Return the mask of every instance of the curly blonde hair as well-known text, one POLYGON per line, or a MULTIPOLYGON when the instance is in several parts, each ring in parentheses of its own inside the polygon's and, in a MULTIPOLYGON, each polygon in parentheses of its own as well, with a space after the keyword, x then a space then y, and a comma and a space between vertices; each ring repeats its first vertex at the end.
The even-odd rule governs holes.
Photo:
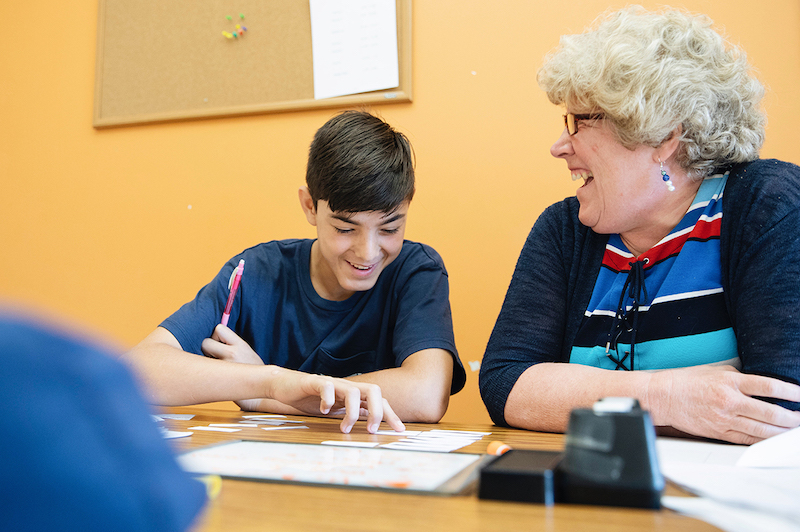
POLYGON ((760 105, 765 89, 755 77, 743 51, 725 40, 712 26, 712 21, 704 15, 693 15, 669 8, 659 11, 648 11, 638 5, 599 17, 592 29, 581 34, 563 36, 558 47, 548 55, 537 76, 539 84, 553 104, 565 105, 575 112, 603 112, 615 127, 618 140, 629 149, 641 144, 657 148, 680 126, 680 141, 676 160, 694 179, 703 179, 716 167, 756 159, 765 137, 766 117, 760 105))

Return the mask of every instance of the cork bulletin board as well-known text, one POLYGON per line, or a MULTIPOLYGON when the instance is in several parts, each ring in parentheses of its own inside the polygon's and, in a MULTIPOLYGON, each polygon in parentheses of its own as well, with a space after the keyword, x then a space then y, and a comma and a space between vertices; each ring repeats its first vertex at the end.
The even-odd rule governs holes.
POLYGON ((411 101, 411 0, 396 0, 399 78, 399 86, 391 89, 320 99, 314 99, 312 43, 309 2, 302 0, 99 0, 97 53, 93 126, 99 128, 144 123, 254 114, 307 109, 411 101), (232 38, 224 36, 238 30, 241 36, 232 38))

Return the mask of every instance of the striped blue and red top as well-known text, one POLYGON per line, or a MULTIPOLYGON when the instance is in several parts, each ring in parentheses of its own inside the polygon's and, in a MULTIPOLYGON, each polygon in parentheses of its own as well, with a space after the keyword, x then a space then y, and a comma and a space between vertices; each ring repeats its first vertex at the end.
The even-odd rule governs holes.
POLYGON ((720 231, 723 213, 723 192, 728 173, 711 176, 704 180, 691 206, 679 224, 663 239, 641 256, 633 257, 617 234, 609 236, 601 268, 590 301, 571 351, 570 362, 610 369, 654 370, 723 362, 739 366, 736 340, 725 305, 721 277, 720 254, 720 231), (614 320, 626 281, 636 260, 643 261, 644 285, 636 319, 634 368, 630 366, 632 323, 632 301, 627 293, 624 299, 622 319, 614 320), (607 354, 609 339, 612 346, 607 354))

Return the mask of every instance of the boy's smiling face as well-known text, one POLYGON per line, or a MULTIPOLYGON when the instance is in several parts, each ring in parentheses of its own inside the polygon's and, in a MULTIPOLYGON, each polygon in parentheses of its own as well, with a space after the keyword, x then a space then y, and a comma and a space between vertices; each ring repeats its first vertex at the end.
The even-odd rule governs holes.
POLYGON ((345 300, 358 291, 365 291, 371 289, 384 269, 398 256, 402 248, 409 202, 405 201, 391 212, 374 211, 347 213, 331 211, 326 200, 318 200, 315 208, 306 188, 300 190, 301 203, 309 222, 317 228, 317 240, 312 247, 310 266, 312 284, 319 295, 327 300, 345 300))

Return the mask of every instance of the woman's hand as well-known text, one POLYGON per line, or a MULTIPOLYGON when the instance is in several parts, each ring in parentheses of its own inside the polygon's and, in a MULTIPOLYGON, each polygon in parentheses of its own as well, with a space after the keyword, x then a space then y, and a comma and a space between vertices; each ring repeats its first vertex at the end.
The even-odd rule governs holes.
POLYGON ((652 375, 647 398, 648 407, 656 425, 667 425, 689 434, 744 444, 751 444, 800 426, 800 412, 792 411, 756 398, 761 397, 800 402, 800 386, 772 378, 741 373, 731 366, 709 366, 705 365, 657 372, 652 375))

